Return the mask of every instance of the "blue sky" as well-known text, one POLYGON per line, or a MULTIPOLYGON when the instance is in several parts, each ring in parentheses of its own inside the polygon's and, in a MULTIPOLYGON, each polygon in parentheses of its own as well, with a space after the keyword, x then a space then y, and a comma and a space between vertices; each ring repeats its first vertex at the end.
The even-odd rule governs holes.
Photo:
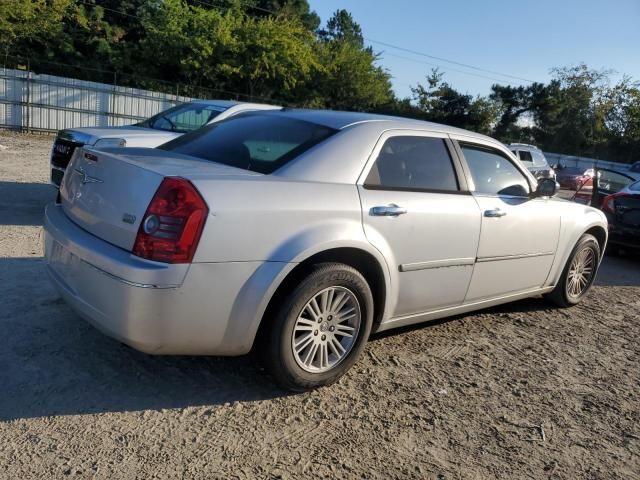
MULTIPOLYGON (((399 46, 478 67, 528 79, 545 82, 550 78, 549 71, 552 67, 574 65, 583 61, 593 68, 612 69, 640 81, 640 0, 539 0, 535 1, 499 0, 392 0, 309 0, 311 7, 321 16, 323 23, 339 8, 347 9, 362 27, 365 38, 399 46)), ((382 52, 381 64, 391 72, 396 93, 402 97, 410 94, 409 86, 421 81, 433 66, 421 62, 438 64, 453 87, 472 94, 487 94, 495 80, 453 71, 459 70, 495 78, 514 85, 527 83, 516 79, 469 69, 372 43, 375 51, 382 52)))

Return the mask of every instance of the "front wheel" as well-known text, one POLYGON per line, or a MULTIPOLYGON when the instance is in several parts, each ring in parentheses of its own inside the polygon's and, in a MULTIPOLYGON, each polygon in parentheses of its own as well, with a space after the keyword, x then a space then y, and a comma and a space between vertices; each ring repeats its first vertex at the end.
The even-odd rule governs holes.
POLYGON ((584 234, 579 240, 573 250, 565 267, 558 283, 553 291, 545 297, 562 307, 569 307, 578 304, 590 288, 595 278, 600 259, 601 252, 600 247, 595 237, 589 234, 584 234))
POLYGON ((264 360, 269 371, 282 387, 295 391, 305 391, 335 382, 356 362, 368 338, 373 320, 373 297, 368 283, 356 269, 340 263, 327 263, 319 265, 290 293, 281 306, 265 338, 264 360))

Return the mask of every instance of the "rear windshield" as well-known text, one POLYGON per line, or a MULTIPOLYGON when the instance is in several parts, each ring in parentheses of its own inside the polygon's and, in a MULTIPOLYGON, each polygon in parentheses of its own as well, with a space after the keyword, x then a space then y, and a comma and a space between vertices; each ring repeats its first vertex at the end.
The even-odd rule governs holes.
POLYGON ((158 148, 260 173, 269 174, 335 133, 336 130, 309 122, 283 117, 254 113, 250 113, 237 116, 174 139, 158 148))

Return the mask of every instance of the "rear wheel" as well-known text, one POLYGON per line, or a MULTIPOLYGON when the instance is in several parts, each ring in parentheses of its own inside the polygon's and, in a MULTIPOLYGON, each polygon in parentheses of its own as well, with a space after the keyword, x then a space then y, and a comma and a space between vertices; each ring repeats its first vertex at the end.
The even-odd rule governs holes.
POLYGON ((565 267, 558 283, 553 291, 545 297, 562 307, 569 307, 578 304, 590 288, 595 278, 601 255, 600 247, 595 237, 589 234, 584 234, 577 243, 573 250, 565 267))
POLYGON ((263 351, 265 364, 278 383, 285 388, 296 391, 308 390, 335 382, 356 362, 369 336, 373 319, 373 297, 369 286, 363 276, 352 267, 337 263, 319 264, 285 299, 264 338, 267 343, 263 351))

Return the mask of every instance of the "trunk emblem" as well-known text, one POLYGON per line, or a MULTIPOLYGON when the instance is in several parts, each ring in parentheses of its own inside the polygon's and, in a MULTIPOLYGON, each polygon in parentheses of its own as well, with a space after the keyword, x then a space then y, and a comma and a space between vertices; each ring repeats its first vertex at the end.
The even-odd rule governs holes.
POLYGON ((100 179, 95 177, 90 176, 86 173, 82 167, 79 167, 74 169, 74 173, 78 174, 82 176, 81 181, 82 184, 93 183, 103 183, 103 180, 100 179))
POLYGON ((135 220, 136 220, 136 216, 131 214, 125 213, 122 218, 123 223, 134 224, 135 220))

